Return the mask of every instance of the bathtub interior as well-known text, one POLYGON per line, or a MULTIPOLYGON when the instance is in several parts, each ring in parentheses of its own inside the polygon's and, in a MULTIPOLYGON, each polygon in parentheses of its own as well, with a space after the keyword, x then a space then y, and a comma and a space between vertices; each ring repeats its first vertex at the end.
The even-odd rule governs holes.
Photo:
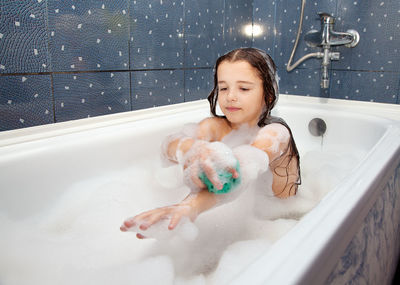
MULTIPOLYGON (((100 276, 105 283, 112 276, 133 271, 128 265, 132 261, 135 275, 150 268, 138 263, 138 259, 158 246, 159 254, 153 257, 162 268, 160 276, 172 280, 170 264, 164 255, 175 254, 183 263, 189 260, 176 253, 171 253, 178 245, 159 246, 154 240, 138 241, 131 235, 117 232, 120 222, 128 216, 152 208, 175 203, 187 194, 184 187, 179 187, 179 168, 164 169, 160 166, 159 151, 161 140, 168 134, 175 132, 185 123, 197 122, 209 114, 204 105, 199 109, 158 115, 156 109, 153 117, 142 120, 134 120, 115 125, 64 134, 2 147, 0 158, 0 216, 4 224, 1 229, 12 229, 7 233, 2 234, 3 241, 19 235, 13 242, 26 243, 27 233, 38 242, 43 236, 37 233, 32 236, 32 231, 39 223, 46 224, 48 231, 52 232, 51 238, 52 242, 62 233, 68 233, 72 218, 64 213, 70 211, 79 222, 74 224, 76 232, 86 236, 88 241, 95 236, 103 235, 102 240, 97 239, 98 246, 104 246, 103 242, 108 239, 110 252, 105 254, 109 262, 94 262, 98 268, 107 267, 108 276, 100 276), (89 209, 79 208, 80 203, 92 199, 89 209), (96 221, 92 228, 87 229, 86 221, 96 221), (113 237, 119 245, 112 242, 113 237), (151 188, 162 190, 157 192, 151 188)), ((335 158, 351 156, 357 158, 348 173, 357 171, 357 165, 366 158, 388 129, 389 121, 364 115, 337 111, 324 111, 314 108, 297 108, 280 104, 274 114, 284 118, 291 127, 302 157, 310 153, 335 153, 335 158), (313 137, 308 130, 308 122, 315 117, 325 119, 327 130, 323 137, 313 137)), ((255 225, 253 235, 225 241, 221 245, 227 247, 235 241, 243 244, 235 249, 235 243, 229 252, 221 256, 220 265, 245 248, 248 253, 243 259, 242 266, 268 248, 297 223, 296 219, 278 220, 279 228, 268 221, 255 225), (257 234, 271 236, 267 242, 257 238, 257 234), (252 239, 254 243, 246 243, 246 239, 252 239)), ((232 211, 239 208, 222 206, 217 212, 209 211, 199 218, 200 228, 216 213, 228 213, 237 218, 232 211)), ((227 231, 218 222, 225 221, 224 227, 234 227, 235 220, 216 220, 215 233, 227 231)), ((194 282, 204 281, 203 275, 193 272, 185 278, 194 282)), ((85 279, 98 273, 92 264, 86 267, 85 279)), ((203 248, 192 249, 188 255, 214 251, 215 247, 209 246, 208 251, 203 248)), ((60 256, 70 256, 66 252, 77 244, 70 242, 63 244, 63 252, 60 256)), ((17 270, 11 267, 18 265, 17 254, 5 269, 10 271, 17 270)), ((105 252, 97 249, 96 254, 92 254, 92 262, 105 252)), ((228 231, 227 235, 241 235, 240 229, 228 231)), ((219 274, 224 276, 229 264, 221 271, 215 271, 214 277, 219 274)), ((72 254, 73 258, 89 258, 83 254, 72 254)), ((53 249, 51 244, 43 247, 50 253, 53 249)), ((50 265, 54 259, 48 258, 44 265, 50 265)), ((23 264, 34 264, 33 260, 29 260, 23 264)), ((90 252, 85 244, 84 254, 90 252)), ((4 264, 7 254, 0 263, 4 264)), ((153 266, 147 257, 146 262, 153 266)), ((78 237, 68 236, 74 240, 78 237)), ((203 270, 205 265, 199 265, 203 270)), ((38 245, 33 241, 32 246, 38 245)))
MULTIPOLYGON (((148 161, 160 162, 159 150, 161 141, 169 134, 173 133, 180 129, 183 124, 198 122, 209 115, 208 110, 201 109, 173 115, 159 116, 150 119, 135 121, 125 124, 63 135, 1 148, 0 168, 2 175, 0 186, 4 190, 0 192, 0 208, 10 216, 23 217, 41 209, 55 199, 71 185, 91 177, 98 177, 111 172, 117 172, 135 164, 148 161)), ((336 151, 343 154, 348 153, 358 153, 360 158, 368 153, 379 140, 387 128, 387 121, 363 115, 340 112, 329 114, 317 110, 305 109, 299 110, 294 107, 280 106, 273 114, 284 118, 291 127, 294 136, 301 156, 310 151, 336 151), (327 124, 327 130, 323 137, 315 137, 308 132, 308 122, 314 118, 322 118, 327 124)))

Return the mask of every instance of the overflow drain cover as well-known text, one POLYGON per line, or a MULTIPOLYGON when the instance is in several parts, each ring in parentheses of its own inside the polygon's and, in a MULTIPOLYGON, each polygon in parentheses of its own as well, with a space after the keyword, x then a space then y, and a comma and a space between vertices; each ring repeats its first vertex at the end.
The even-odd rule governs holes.
POLYGON ((327 127, 325 121, 319 118, 315 118, 311 120, 308 125, 308 128, 310 132, 313 136, 322 136, 325 134, 327 127))

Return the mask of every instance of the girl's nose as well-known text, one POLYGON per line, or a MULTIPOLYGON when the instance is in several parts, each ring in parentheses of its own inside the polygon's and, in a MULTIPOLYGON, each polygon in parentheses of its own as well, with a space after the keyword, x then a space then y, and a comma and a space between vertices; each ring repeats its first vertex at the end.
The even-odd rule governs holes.
POLYGON ((227 97, 228 101, 237 101, 237 96, 235 91, 231 89, 231 91, 230 89, 227 97))

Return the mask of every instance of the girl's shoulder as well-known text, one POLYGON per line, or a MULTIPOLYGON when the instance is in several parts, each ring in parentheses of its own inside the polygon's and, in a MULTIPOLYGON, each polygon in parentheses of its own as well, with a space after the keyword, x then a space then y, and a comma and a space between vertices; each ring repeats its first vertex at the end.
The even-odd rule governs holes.
POLYGON ((290 135, 288 127, 286 125, 276 122, 274 122, 266 125, 260 129, 260 132, 268 132, 272 134, 277 134, 282 133, 286 135, 290 135))
POLYGON ((197 132, 197 136, 199 139, 203 139, 209 141, 220 141, 225 135, 231 131, 231 128, 228 122, 225 118, 215 117, 209 117, 205 119, 204 119, 199 123, 197 132))

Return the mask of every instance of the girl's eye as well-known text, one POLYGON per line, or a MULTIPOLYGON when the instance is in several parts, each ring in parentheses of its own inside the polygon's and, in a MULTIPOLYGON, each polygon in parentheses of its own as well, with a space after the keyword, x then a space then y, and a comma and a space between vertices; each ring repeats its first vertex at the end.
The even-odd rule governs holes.
POLYGON ((222 91, 226 91, 228 89, 226 87, 223 87, 219 88, 219 91, 222 92, 222 91))
POLYGON ((242 87, 239 89, 242 91, 248 91, 250 89, 242 87))

